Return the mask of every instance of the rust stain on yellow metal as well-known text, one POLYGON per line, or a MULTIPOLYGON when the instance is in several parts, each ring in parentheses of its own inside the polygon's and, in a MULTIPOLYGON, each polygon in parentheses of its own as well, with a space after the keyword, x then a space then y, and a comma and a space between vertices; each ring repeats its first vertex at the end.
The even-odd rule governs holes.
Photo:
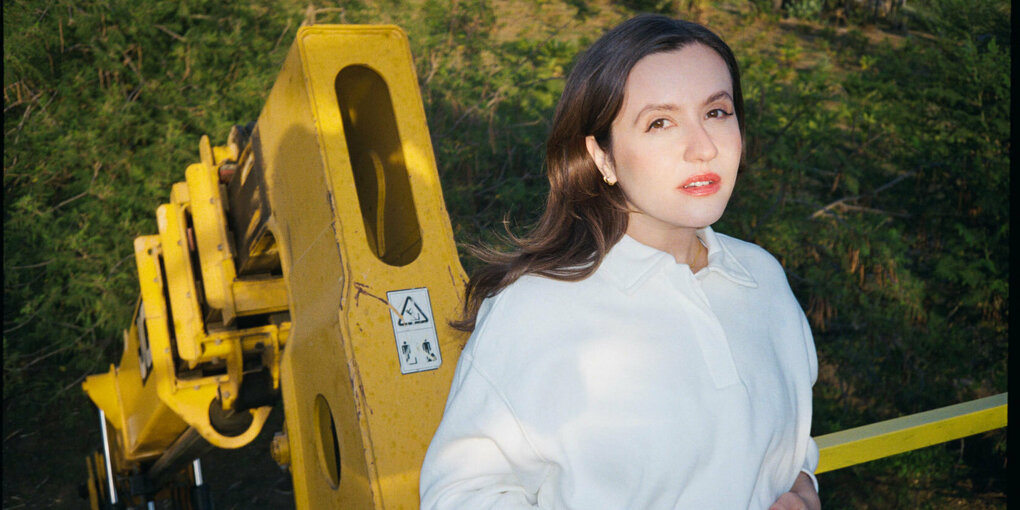
POLYGON ((1007 426, 1008 392, 989 397, 828 434, 816 438, 820 451, 820 462, 816 473, 821 473, 861 463, 1007 426))

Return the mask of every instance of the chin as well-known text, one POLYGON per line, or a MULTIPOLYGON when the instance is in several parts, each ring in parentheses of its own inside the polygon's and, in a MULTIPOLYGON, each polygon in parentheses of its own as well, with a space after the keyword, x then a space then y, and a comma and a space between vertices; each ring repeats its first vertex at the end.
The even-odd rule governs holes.
POLYGON ((702 216, 697 218, 691 218, 688 224, 689 225, 699 229, 710 226, 718 221, 722 216, 722 210, 718 214, 702 216))

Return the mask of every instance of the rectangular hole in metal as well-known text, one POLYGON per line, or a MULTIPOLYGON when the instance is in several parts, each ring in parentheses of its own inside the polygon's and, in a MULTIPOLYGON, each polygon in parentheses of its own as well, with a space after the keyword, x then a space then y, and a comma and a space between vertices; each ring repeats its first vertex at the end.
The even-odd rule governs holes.
POLYGON ((382 77, 371 68, 361 65, 350 65, 337 74, 335 86, 359 204, 368 242, 373 253, 385 263, 396 266, 403 266, 415 260, 421 250, 422 238, 389 89, 382 77))

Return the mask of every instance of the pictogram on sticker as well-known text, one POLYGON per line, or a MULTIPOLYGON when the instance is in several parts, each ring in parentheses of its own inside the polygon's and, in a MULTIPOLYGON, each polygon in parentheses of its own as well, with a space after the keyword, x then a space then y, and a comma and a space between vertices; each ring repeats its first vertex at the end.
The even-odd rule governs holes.
POLYGON ((426 323, 429 322, 428 317, 418 304, 414 300, 411 296, 407 296, 400 313, 400 317, 398 320, 398 325, 402 326, 406 326, 426 323))
POLYGON ((436 369, 441 366, 442 360, 427 287, 386 292, 389 305, 396 346, 396 352, 402 373, 406 374, 436 369))

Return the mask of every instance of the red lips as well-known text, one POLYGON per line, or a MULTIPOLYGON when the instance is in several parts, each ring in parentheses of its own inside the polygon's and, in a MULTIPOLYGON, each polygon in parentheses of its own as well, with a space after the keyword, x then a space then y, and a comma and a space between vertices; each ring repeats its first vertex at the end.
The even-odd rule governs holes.
POLYGON ((711 195, 719 191, 721 177, 714 173, 708 173, 693 176, 686 180, 678 189, 690 195, 697 196, 704 196, 711 195))

